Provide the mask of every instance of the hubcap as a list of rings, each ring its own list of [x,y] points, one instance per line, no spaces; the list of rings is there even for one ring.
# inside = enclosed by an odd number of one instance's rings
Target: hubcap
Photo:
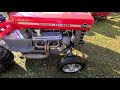
[[[67,73],[76,72],[82,69],[82,66],[79,64],[68,64],[66,65],[61,69],[65,72],[69,72]]]

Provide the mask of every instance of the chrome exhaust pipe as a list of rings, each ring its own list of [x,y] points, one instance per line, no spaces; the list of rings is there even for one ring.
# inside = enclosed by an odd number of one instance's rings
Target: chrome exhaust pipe
[[[40,54],[25,54],[20,57],[21,58],[34,59],[43,59],[48,57],[47,53],[46,55],[42,54],[44,55]]]

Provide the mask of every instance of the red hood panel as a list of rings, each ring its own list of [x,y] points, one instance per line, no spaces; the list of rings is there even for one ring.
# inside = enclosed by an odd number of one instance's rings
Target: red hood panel
[[[15,17],[28,17],[41,18],[53,18],[66,19],[91,19],[91,15],[87,13],[83,12],[18,12],[10,14]]]
[[[34,28],[49,28],[53,29],[51,28],[56,29],[75,29],[79,30],[84,29],[79,26],[85,24],[91,25],[87,28],[89,30],[94,22],[94,20],[90,13],[84,12],[14,12],[10,14],[10,21],[13,21],[15,26],[16,23],[16,27],[19,26],[17,27]],[[49,25],[50,26],[45,25],[47,26],[41,26],[45,24],[42,23],[53,24],[51,25],[56,24],[61,24],[58,26],[51,26]],[[70,28],[68,25],[68,27],[64,25],[60,25],[62,24],[70,24],[71,26]],[[78,28],[77,26],[78,24]]]

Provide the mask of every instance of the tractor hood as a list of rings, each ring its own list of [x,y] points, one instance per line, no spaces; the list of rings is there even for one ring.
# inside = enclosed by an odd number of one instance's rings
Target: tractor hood
[[[94,24],[94,19],[90,13],[86,12],[12,12],[9,16],[9,20],[12,24],[14,27],[19,28],[41,28],[45,29],[43,28],[50,29],[64,29],[62,30],[66,29],[81,30],[90,30],[90,27],[91,29],[93,22]]]

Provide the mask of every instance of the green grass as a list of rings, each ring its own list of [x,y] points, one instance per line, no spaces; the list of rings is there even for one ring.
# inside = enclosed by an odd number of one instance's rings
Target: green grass
[[[120,13],[116,13],[118,12],[114,13],[111,13],[107,20],[103,21],[99,20],[97,24],[94,24],[91,30],[92,31],[87,32],[87,33],[84,39],[85,40],[85,44],[82,46],[80,46],[78,50],[74,50],[74,53],[78,52],[77,53],[78,55],[83,57],[86,58],[87,62],[87,65],[85,69],[81,72],[74,74],[65,74],[58,70],[57,67],[57,61],[62,57],[58,55],[52,55],[50,58],[41,60],[29,60],[23,59],[23,60],[19,58],[20,54],[21,53],[14,53],[15,55],[15,59],[16,65],[10,70],[0,75],[1,78],[120,78]],[[112,18],[114,19],[111,19]]]

